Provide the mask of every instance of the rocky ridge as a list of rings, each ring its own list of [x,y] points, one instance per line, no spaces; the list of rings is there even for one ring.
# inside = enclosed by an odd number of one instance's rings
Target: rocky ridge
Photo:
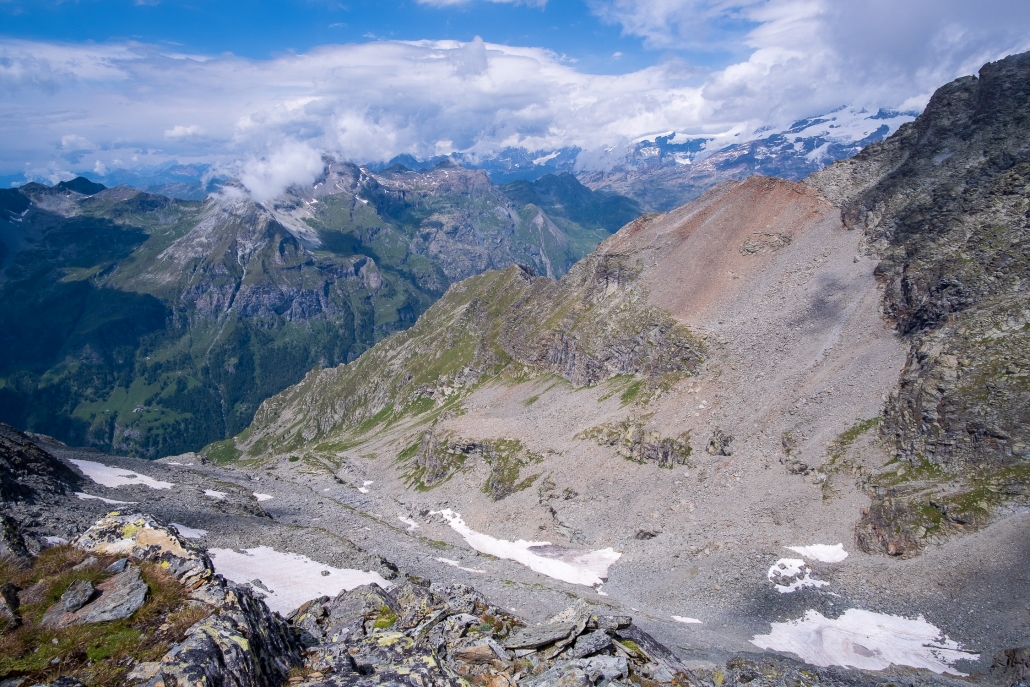
[[[1023,54],[983,66],[979,77],[964,77],[936,91],[924,113],[886,141],[869,146],[859,156],[835,164],[807,180],[841,206],[845,225],[866,235],[867,249],[882,259],[875,271],[884,288],[883,310],[909,345],[908,362],[885,408],[881,430],[902,464],[870,483],[875,499],[861,527],[860,543],[898,555],[916,554],[925,537],[985,526],[999,506],[1030,496],[1030,429],[1028,373],[1027,309],[1030,152],[1027,121],[1030,104],[1030,56]]]

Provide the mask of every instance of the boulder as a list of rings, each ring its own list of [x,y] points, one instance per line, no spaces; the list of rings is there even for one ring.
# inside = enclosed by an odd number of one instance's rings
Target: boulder
[[[138,566],[131,565],[123,572],[98,584],[95,591],[91,583],[84,581],[75,581],[66,591],[60,601],[47,610],[41,622],[42,627],[58,629],[74,625],[107,622],[131,617],[138,610],[144,605],[149,590],[142,578]],[[95,592],[97,596],[91,602]]]
[[[126,555],[133,560],[159,564],[189,589],[196,589],[213,575],[214,569],[206,553],[195,544],[182,537],[174,530],[161,524],[150,516],[137,514],[129,515],[112,514],[100,520],[73,542],[76,547],[86,552],[104,555]]]

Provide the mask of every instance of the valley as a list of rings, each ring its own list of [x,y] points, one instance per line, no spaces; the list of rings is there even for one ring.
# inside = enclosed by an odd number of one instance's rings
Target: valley
[[[177,345],[222,381],[248,365],[244,349],[222,345],[233,328],[289,332],[297,324],[353,322],[354,337],[296,338],[298,350],[317,351],[311,340],[339,347],[274,391],[234,377],[249,405],[229,423],[223,390],[219,439],[186,451],[174,442],[129,458],[56,440],[3,427],[5,547],[41,550],[72,541],[85,552],[103,531],[118,552],[141,549],[138,528],[157,531],[239,599],[264,599],[247,614],[295,641],[290,685],[384,684],[579,685],[937,685],[1025,683],[1030,632],[1030,505],[1026,242],[1030,221],[1030,53],[1005,58],[937,90],[923,113],[888,137],[799,181],[762,176],[722,182],[675,210],[642,214],[629,198],[593,192],[568,175],[495,187],[483,172],[442,163],[427,172],[394,165],[375,172],[327,160],[323,179],[260,206],[231,189],[204,203],[164,200],[150,234],[106,220],[75,250],[59,250],[46,222],[64,231],[95,204],[153,201],[125,189],[35,188],[4,196],[6,223],[46,248],[34,278],[63,285],[79,271],[95,290],[120,288],[154,309],[152,329],[112,328],[145,341],[165,318],[190,324],[189,336],[130,354],[138,378],[181,374],[147,361],[146,353],[166,363]],[[27,290],[26,256],[42,249],[4,240],[16,258],[5,271],[4,297]],[[199,662],[172,650],[152,674],[173,684]],[[78,318],[54,350],[93,347]],[[475,587],[489,602],[465,603],[474,591],[445,591],[454,582]],[[280,666],[261,680],[282,685],[290,666]],[[80,371],[87,356],[57,369]]]

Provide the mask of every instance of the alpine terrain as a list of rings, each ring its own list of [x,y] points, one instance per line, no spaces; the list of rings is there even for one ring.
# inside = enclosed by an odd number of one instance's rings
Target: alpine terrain
[[[438,685],[619,687],[626,685],[1026,685],[1030,679],[1030,376],[1030,52],[1005,58],[940,88],[915,120],[800,181],[759,175],[719,183],[684,205],[654,213],[672,194],[630,201],[619,175],[600,177],[591,192],[570,174],[495,186],[484,173],[444,163],[419,171],[398,163],[376,172],[327,160],[324,179],[261,206],[230,187],[208,202],[177,201],[84,183],[4,191],[4,359],[49,347],[5,377],[6,408],[64,409],[65,437],[95,437],[94,446],[138,454],[124,457],[0,427],[3,547],[0,569],[0,679],[11,685]],[[166,426],[169,438],[207,420],[220,440],[177,455],[180,438],[143,443],[143,427]],[[296,383],[277,389],[261,375],[272,369],[293,369]],[[52,309],[48,328],[30,329],[30,310]],[[208,407],[173,406],[189,394],[209,393]],[[85,389],[97,398],[69,405]]]

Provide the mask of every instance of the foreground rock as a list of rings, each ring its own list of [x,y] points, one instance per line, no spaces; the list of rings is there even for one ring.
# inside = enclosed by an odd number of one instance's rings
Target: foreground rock
[[[170,528],[145,515],[112,515],[99,521],[73,543],[79,548],[92,553],[128,555],[133,561],[155,563],[168,571],[191,591],[191,599],[211,609],[212,614],[190,628],[185,639],[164,657],[148,679],[150,685],[172,687],[191,685],[223,685],[237,687],[271,687],[285,682],[291,669],[300,663],[298,648],[291,630],[281,617],[273,613],[247,588],[238,586],[217,576],[206,553]],[[138,574],[134,565],[111,580]],[[152,671],[142,671],[137,674],[142,677]],[[88,604],[79,613],[91,608]]]
[[[371,584],[331,598],[323,597],[303,605],[290,618],[309,647],[302,677],[292,679],[290,683],[312,687],[401,684],[420,685],[533,685],[600,685],[651,680],[663,683],[696,684],[696,680],[670,651],[632,624],[630,617],[593,615],[582,605],[574,606],[540,627],[524,627],[515,616],[490,604],[481,594],[464,584],[434,585],[413,581],[389,592]]]

